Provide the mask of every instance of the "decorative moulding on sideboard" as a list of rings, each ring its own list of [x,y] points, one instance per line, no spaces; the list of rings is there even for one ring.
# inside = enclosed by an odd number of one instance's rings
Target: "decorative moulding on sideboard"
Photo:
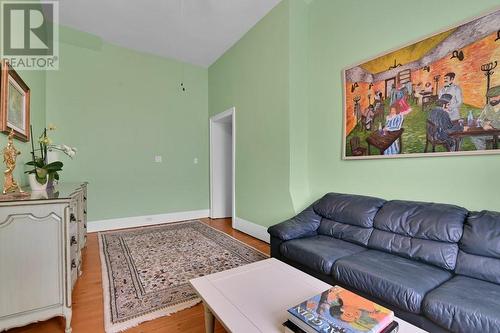
[[[174,222],[203,218],[207,218],[209,215],[209,209],[204,210],[188,211],[142,216],[127,217],[93,221],[88,222],[88,232],[98,232],[103,231],[137,227],[155,225]]]
[[[247,234],[263,241],[270,244],[270,237],[267,231],[267,227],[262,226],[249,221],[247,221],[236,216],[233,220],[233,228],[238,230]]]

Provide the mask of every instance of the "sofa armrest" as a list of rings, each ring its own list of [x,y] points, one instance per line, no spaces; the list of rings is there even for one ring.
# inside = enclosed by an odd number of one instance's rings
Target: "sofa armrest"
[[[270,227],[268,228],[268,232],[271,236],[279,239],[283,241],[299,238],[307,236],[311,236],[316,235],[316,231],[319,227],[321,220],[321,216],[316,213],[313,208],[313,204],[300,213],[294,217],[288,220]]]
[[[280,250],[281,246],[281,245],[284,241],[275,237],[270,236],[270,253],[272,258],[275,258],[281,260],[283,258]]]

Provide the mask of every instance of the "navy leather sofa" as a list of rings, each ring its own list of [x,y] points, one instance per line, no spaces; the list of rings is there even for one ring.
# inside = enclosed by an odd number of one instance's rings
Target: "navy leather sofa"
[[[329,283],[343,286],[393,310],[397,316],[430,332],[500,332],[500,213],[488,211],[470,212],[461,207],[443,204],[402,201],[391,201],[365,196],[329,193],[296,216],[268,229],[271,239],[271,255]]]

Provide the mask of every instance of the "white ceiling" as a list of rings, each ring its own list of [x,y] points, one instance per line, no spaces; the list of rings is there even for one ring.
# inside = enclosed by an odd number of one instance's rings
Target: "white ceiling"
[[[59,5],[59,20],[61,24],[86,32],[94,34],[113,44],[129,48],[175,59],[204,67],[208,67],[220,57],[273,8],[282,0],[93,0],[60,0]]]

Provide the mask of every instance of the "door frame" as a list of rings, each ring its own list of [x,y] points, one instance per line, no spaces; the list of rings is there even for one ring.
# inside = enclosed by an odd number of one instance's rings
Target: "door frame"
[[[210,117],[209,122],[209,139],[210,151],[209,149],[210,157],[210,214],[210,218],[214,217],[213,216],[213,196],[214,182],[213,178],[214,173],[213,164],[213,147],[212,128],[214,123],[222,120],[226,118],[230,118],[232,126],[232,162],[231,160],[232,168],[232,194],[231,192],[232,200],[232,208],[231,212],[232,216],[232,222],[233,226],[236,216],[235,179],[236,179],[236,111],[235,107],[231,107],[231,108],[223,112]]]
[[[385,82],[385,93],[384,100],[390,97],[389,95],[388,97],[388,88],[387,90],[388,86],[387,83],[390,81],[394,80],[394,84],[397,89],[397,77],[391,77],[393,78],[386,79]]]

